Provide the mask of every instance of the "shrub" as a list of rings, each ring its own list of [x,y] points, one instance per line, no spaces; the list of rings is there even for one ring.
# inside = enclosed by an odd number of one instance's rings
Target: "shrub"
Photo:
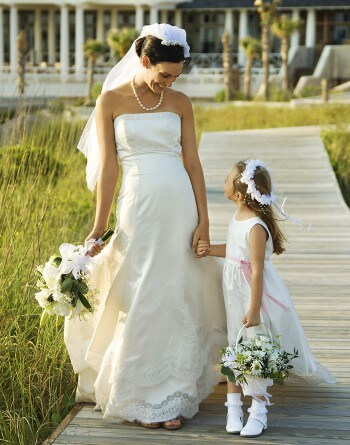
[[[92,88],[91,93],[92,99],[96,101],[97,97],[101,94],[102,87],[102,83],[95,83]]]
[[[246,100],[246,98],[243,92],[242,92],[234,90],[231,91],[232,99],[233,100]],[[225,90],[223,89],[217,92],[214,97],[214,102],[225,102]]]
[[[320,96],[322,91],[321,90],[321,85],[312,85],[314,86],[309,85],[311,86],[306,86],[303,88],[302,89],[298,95],[300,97],[307,97]]]
[[[350,204],[350,132],[340,129],[332,131],[322,131],[322,138],[329,155],[330,161],[335,172],[337,178],[345,200],[349,206]]]

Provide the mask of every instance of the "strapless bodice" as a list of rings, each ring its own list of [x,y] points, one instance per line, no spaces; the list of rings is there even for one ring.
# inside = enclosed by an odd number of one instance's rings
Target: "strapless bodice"
[[[155,112],[153,113],[145,113],[123,114],[119,115],[114,121],[116,145],[119,157],[122,161],[127,158],[131,158],[140,155],[150,153],[168,154],[173,156],[180,157],[181,153],[181,119],[179,115],[173,112]]]

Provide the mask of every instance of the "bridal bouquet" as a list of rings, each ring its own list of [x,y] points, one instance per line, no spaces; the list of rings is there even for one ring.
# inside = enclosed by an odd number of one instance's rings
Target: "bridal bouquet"
[[[97,292],[93,287],[90,277],[90,271],[89,266],[97,260],[89,256],[88,249],[81,245],[77,246],[72,244],[64,243],[59,248],[60,255],[55,256],[51,256],[44,266],[41,265],[37,266],[37,273],[38,277],[37,286],[40,290],[35,295],[35,297],[41,307],[44,309],[43,314],[76,317],[74,316],[83,317],[93,312],[97,304],[97,300],[96,296]],[[114,233],[109,228],[97,241],[98,244],[102,244]]]
[[[298,357],[298,351],[294,348],[293,353],[289,353],[282,349],[279,343],[271,338],[263,335],[258,335],[251,339],[243,341],[243,336],[236,344],[236,348],[228,347],[222,349],[221,366],[221,371],[230,381],[235,382],[241,386],[245,395],[250,395],[255,398],[260,395],[265,397],[268,403],[270,395],[265,390],[274,383],[282,383],[290,374],[293,367],[290,363],[294,358]]]

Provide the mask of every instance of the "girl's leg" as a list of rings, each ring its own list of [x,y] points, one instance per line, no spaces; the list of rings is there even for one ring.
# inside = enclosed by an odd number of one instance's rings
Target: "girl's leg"
[[[228,409],[226,431],[232,434],[239,434],[243,427],[243,415],[241,397],[241,386],[237,385],[232,382],[228,381],[227,384],[227,401],[225,405]]]
[[[256,437],[260,435],[267,427],[267,415],[266,402],[263,397],[258,397],[259,401],[252,398],[252,403],[250,408],[247,409],[250,414],[247,423],[241,431],[240,435],[246,437]]]

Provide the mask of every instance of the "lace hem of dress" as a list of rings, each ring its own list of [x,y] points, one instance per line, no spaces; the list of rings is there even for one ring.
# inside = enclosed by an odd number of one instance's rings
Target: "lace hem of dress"
[[[315,385],[324,383],[327,384],[336,384],[337,381],[329,370],[318,362],[315,362],[316,370],[312,373],[304,374],[296,373],[292,373],[288,380],[289,382],[294,383],[299,383],[299,384],[303,381],[308,384]]]
[[[131,400],[122,405],[113,405],[112,409],[107,407],[103,415],[104,420],[111,423],[122,423],[126,421],[133,422],[133,421],[144,422],[163,422],[181,416],[187,419],[192,418],[198,411],[199,403],[207,397],[213,390],[213,385],[208,384],[203,389],[198,391],[198,397],[192,397],[185,393],[177,392],[168,396],[166,400],[159,404],[155,404],[147,403],[142,400]]]

